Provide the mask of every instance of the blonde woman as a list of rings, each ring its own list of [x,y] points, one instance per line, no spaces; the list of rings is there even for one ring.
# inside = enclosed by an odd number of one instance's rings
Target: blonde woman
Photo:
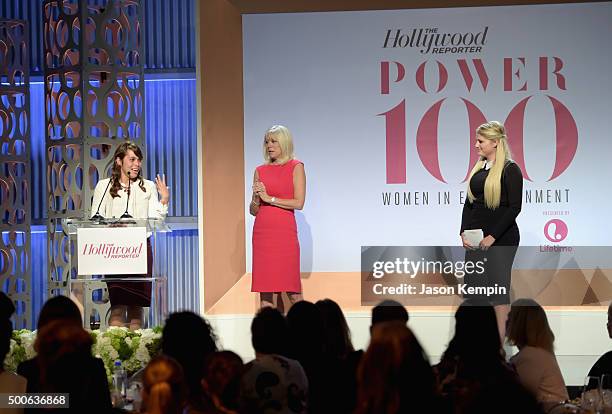
[[[186,392],[186,386],[183,371],[179,363],[172,358],[165,355],[159,355],[150,361],[145,369],[143,376],[142,405],[142,412],[146,414],[181,414],[185,412]]]
[[[254,175],[252,199],[250,206],[250,213],[255,216],[252,239],[253,247],[252,278],[252,291],[260,293],[260,306],[274,306],[274,295],[277,295],[276,301],[278,309],[283,310],[281,293],[286,291],[292,304],[302,299],[300,275],[300,249],[294,211],[302,209],[305,201],[306,180],[303,162],[294,159],[292,134],[285,126],[275,125],[268,129],[264,135],[263,152],[265,163],[257,167]]]
[[[519,352],[510,359],[515,368],[524,387],[531,391],[540,403],[557,403],[569,399],[566,386],[554,353],[554,335],[549,325],[545,311],[538,303],[531,299],[518,299],[512,303],[508,319],[508,329],[507,336],[510,343],[518,347]]]
[[[465,284],[476,287],[493,287],[495,293],[483,296],[494,306],[501,339],[505,337],[505,324],[509,310],[510,296],[511,269],[520,239],[520,233],[515,219],[521,211],[523,178],[520,168],[511,159],[511,155],[504,126],[496,121],[491,121],[479,126],[476,131],[476,140],[475,147],[478,152],[479,158],[469,175],[467,192],[468,196],[464,205],[460,233],[463,245],[466,249],[466,261],[485,261],[485,274],[466,275]],[[482,229],[484,237],[477,246],[471,246],[464,233],[467,229]]]

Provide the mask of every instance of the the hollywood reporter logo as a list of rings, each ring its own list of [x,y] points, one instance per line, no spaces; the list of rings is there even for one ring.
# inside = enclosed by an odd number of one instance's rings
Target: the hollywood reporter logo
[[[421,54],[468,53],[480,53],[485,44],[489,27],[487,25],[481,32],[458,32],[452,33],[441,31],[437,28],[421,28],[409,30],[405,32],[401,29],[388,29],[383,44],[383,48],[417,48]]]
[[[542,93],[551,106],[554,114],[556,148],[554,169],[547,181],[554,180],[568,168],[576,154],[578,142],[578,129],[571,111],[557,98],[549,95],[551,88],[566,92],[566,77],[562,70],[565,62],[560,58],[543,56],[537,59],[538,76],[536,82],[524,78],[528,62],[524,57],[504,57],[501,62],[485,62],[481,59],[471,59],[457,58],[454,63],[427,60],[419,64],[410,79],[404,64],[396,61],[380,61],[380,94],[384,96],[399,90],[412,87],[411,80],[421,92],[440,97],[421,115],[417,115],[418,123],[416,133],[416,151],[423,165],[430,174],[440,182],[447,183],[441,172],[438,145],[438,128],[441,109],[448,101],[448,97],[440,96],[444,92],[448,82],[449,74],[461,77],[468,92],[472,92],[478,79],[484,92],[493,88],[499,88],[504,92],[528,91],[528,85]],[[407,137],[406,107],[413,111],[418,102],[408,102],[404,99],[391,109],[377,115],[385,117],[386,147],[386,184],[407,184],[407,160],[408,156]],[[525,164],[524,124],[527,104],[537,94],[533,93],[520,100],[509,112],[504,122],[513,152],[514,159],[520,167],[526,180],[533,181]],[[473,131],[488,119],[477,105],[466,98],[460,97],[460,101],[465,108],[470,131],[465,135],[466,145],[473,146]],[[471,168],[478,159],[477,151],[470,151],[469,159],[464,160],[465,170],[464,181],[468,178]],[[489,74],[494,69],[501,70],[502,85],[491,85]],[[425,83],[425,78],[433,80],[434,88],[429,82]]]
[[[99,258],[110,259],[136,259],[140,257],[143,251],[143,242],[142,242],[131,245],[118,245],[114,243],[99,243],[95,244],[89,243],[85,243],[82,250],[82,256],[98,256]]]

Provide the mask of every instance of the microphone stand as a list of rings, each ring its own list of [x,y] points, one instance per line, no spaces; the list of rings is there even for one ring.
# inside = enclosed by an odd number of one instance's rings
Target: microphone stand
[[[102,197],[96,211],[96,214],[90,218],[90,220],[98,222],[100,222],[105,219],[104,218],[99,212],[102,203],[110,185],[112,181],[112,177],[108,183],[106,187]]]
[[[127,172],[128,178],[128,185],[127,194],[128,194],[125,212],[123,214],[120,218],[121,219],[133,218],[133,216],[128,213],[129,200],[130,196],[131,182],[130,172],[129,171]]]

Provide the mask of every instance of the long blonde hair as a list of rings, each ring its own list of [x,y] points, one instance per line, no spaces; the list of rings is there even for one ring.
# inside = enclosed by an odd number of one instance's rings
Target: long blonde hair
[[[497,143],[495,160],[485,181],[484,192],[485,203],[488,208],[495,209],[500,206],[501,194],[501,181],[503,170],[507,160],[511,160],[511,153],[508,144],[504,125],[497,121],[490,121],[479,126],[476,130],[476,134],[488,140],[491,140]],[[475,198],[470,187],[470,182],[473,175],[485,166],[486,159],[482,156],[475,164],[470,173],[467,182],[468,199],[473,202]]]

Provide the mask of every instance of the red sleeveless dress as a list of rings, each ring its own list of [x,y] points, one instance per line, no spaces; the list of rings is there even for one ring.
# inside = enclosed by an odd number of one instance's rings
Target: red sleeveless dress
[[[288,210],[261,202],[254,224],[252,238],[252,292],[301,292],[300,269],[300,249],[297,234],[297,228],[293,210]],[[282,199],[289,199],[294,198],[293,171],[296,165],[302,163],[297,160],[291,160],[281,165],[272,165],[268,164],[257,167],[259,180],[264,183],[267,193],[271,196]]]

